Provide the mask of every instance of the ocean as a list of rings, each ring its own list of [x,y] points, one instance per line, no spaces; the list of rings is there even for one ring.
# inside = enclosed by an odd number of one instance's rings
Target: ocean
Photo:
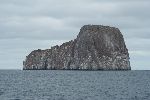
[[[117,71],[89,71],[69,70],[0,70],[0,100],[150,100],[150,71]]]

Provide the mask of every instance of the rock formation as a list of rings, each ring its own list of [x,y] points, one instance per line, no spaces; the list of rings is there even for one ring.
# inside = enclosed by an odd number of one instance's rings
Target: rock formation
[[[70,70],[68,69],[77,70],[131,70],[129,59],[129,55],[128,50],[126,47],[123,36],[119,30],[118,28],[106,26],[98,25],[84,25],[80,30],[80,31],[76,39],[70,41],[62,44],[63,45],[51,47],[51,49],[41,50],[40,49],[32,51],[26,58],[26,59],[23,63],[23,68],[24,70],[28,70],[35,69],[33,70],[40,69],[45,70],[50,69],[48,70],[55,69],[59,70],[63,69]]]

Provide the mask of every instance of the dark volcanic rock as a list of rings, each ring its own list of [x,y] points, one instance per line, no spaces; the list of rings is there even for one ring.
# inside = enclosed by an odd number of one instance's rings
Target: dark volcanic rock
[[[23,69],[73,69],[94,70],[131,70],[129,59],[129,54],[124,41],[123,36],[119,30],[118,28],[111,27],[107,26],[97,25],[86,25],[81,28],[79,33],[76,39],[62,44],[61,46],[55,46],[50,49],[42,50],[39,49],[31,52],[26,58],[26,59],[23,63]]]

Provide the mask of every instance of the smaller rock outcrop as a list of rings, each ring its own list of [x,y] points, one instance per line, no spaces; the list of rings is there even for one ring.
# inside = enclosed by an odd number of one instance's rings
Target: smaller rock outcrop
[[[23,68],[24,70],[31,69],[41,69],[45,70],[49,69],[63,69],[70,70],[68,69],[81,70],[131,70],[129,58],[129,54],[124,41],[123,36],[118,28],[106,26],[98,25],[86,25],[81,28],[79,33],[76,39],[70,41],[62,44],[63,45],[58,46],[58,45],[51,48],[52,49],[40,50],[40,49],[32,51],[26,58],[26,59],[23,63]]]

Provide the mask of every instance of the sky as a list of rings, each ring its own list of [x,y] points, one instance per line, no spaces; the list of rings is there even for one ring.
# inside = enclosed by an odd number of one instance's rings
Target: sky
[[[102,25],[111,26],[119,28],[123,35],[125,40],[126,45],[129,51],[130,57],[131,68],[134,70],[150,70],[150,15],[149,11],[150,7],[150,0],[0,0],[0,69],[22,69],[23,65],[22,66],[23,59],[24,61],[26,57],[32,50],[39,49],[45,49],[50,48],[55,45],[60,45],[64,42],[74,39],[77,35],[80,29],[83,25],[90,24]]]

